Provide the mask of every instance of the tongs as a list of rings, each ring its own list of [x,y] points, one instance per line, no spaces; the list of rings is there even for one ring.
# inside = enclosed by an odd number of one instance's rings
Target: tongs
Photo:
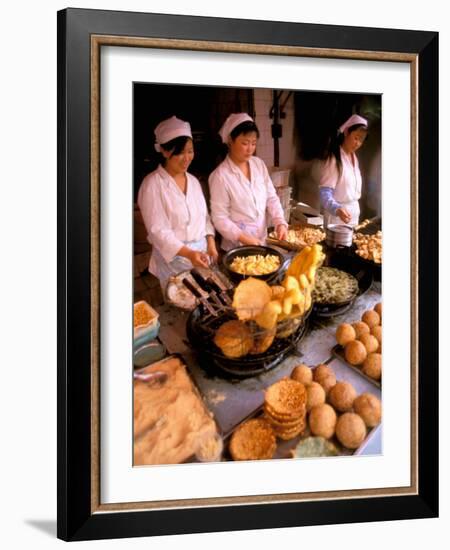
[[[206,278],[204,278],[200,272],[193,268],[191,271],[191,275],[199,286],[207,292],[217,306],[221,309],[225,305],[231,305],[231,301],[230,298],[225,291],[223,291],[211,276]]]
[[[217,313],[212,306],[205,297],[203,297],[199,290],[198,290],[186,277],[182,279],[182,283],[200,302],[211,315],[217,317]]]

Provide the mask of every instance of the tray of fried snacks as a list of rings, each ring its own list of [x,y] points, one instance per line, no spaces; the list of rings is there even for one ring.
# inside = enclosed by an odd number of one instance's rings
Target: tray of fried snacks
[[[382,302],[376,304],[373,310],[368,310],[363,313],[361,320],[353,323],[343,323],[338,326],[336,330],[336,338],[337,344],[332,350],[333,355],[346,363],[349,368],[353,369],[379,388],[381,388],[382,368]]]
[[[355,254],[359,256],[364,260],[372,262],[376,264],[382,264],[382,231],[378,230],[375,234],[365,234],[358,232],[354,233],[353,238],[353,243],[355,247]]]
[[[201,461],[218,460],[221,453],[221,442],[212,413],[208,410],[181,359],[175,355],[134,372],[134,418],[133,425],[134,439],[133,450],[134,458],[133,462],[134,466],[162,464],[174,464],[192,461],[196,459]]]
[[[327,365],[323,364],[313,367],[301,364],[294,367],[290,376],[282,378],[268,387],[264,393],[264,404],[252,417],[244,420],[226,440],[225,460],[262,460],[288,458],[304,458],[346,456],[364,454],[369,445],[377,452],[381,452],[378,442],[374,439],[381,425],[381,391],[348,370],[345,365],[334,360]]]
[[[321,242],[325,239],[325,233],[322,229],[315,226],[301,225],[289,225],[287,238],[283,240],[278,239],[276,234],[273,230],[267,238],[267,243],[276,245],[289,250],[297,251],[302,249],[307,246],[311,246]]]

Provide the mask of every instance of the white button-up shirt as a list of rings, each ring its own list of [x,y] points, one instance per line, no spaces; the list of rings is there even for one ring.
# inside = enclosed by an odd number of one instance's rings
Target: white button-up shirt
[[[244,231],[262,240],[266,237],[267,229],[267,212],[269,213],[275,226],[286,223],[281,205],[265,164],[262,160],[254,156],[249,159],[250,171],[250,181],[248,179],[228,155],[225,160],[212,172],[209,178],[211,217],[215,227],[222,234],[222,249],[228,250],[239,245],[238,237]]]
[[[157,169],[144,178],[138,193],[138,203],[147,232],[148,241],[156,248],[166,263],[173,260],[179,250],[184,244],[202,239],[207,235],[214,235],[214,229],[208,214],[206,202],[199,181],[192,175],[187,173],[187,182],[186,195],[182,192],[170,174],[160,165]],[[150,261],[150,269],[152,266],[152,261]]]

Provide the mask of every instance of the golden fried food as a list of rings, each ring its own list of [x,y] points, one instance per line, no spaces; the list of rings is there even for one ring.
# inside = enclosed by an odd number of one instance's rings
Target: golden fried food
[[[362,369],[363,373],[372,378],[376,380],[380,380],[382,372],[382,357],[380,353],[374,352],[376,353],[370,353],[365,360],[363,364]]]
[[[270,302],[272,297],[272,292],[270,286],[262,280],[250,277],[239,283],[235,290],[232,305],[235,310],[239,320],[243,321],[253,319],[262,313],[266,304]]]
[[[221,350],[224,355],[231,358],[236,358],[244,356],[248,354],[252,348],[254,344],[253,336],[248,326],[240,321],[232,320],[224,323],[220,326],[214,337],[214,342]]]
[[[243,257],[238,256],[234,258],[230,265],[230,269],[235,272],[244,275],[262,275],[271,273],[277,270],[280,266],[280,258],[275,255],[267,254],[269,255],[251,255]]]
[[[354,328],[351,324],[345,323],[341,323],[338,327],[336,331],[336,339],[339,345],[344,346],[349,342],[356,339],[356,332]]]
[[[257,354],[264,353],[272,344],[275,337],[276,332],[276,328],[264,331],[259,331],[253,335],[253,345],[249,352],[251,354]]]
[[[343,446],[349,449],[355,449],[359,447],[364,440],[367,433],[366,426],[363,419],[357,413],[346,412],[338,418],[336,426],[336,436],[337,438]]]
[[[346,412],[351,410],[355,399],[357,394],[353,386],[349,382],[343,381],[339,381],[330,391],[328,395],[329,401],[332,406],[339,412]]]
[[[324,403],[324,404],[313,407],[309,414],[309,426],[313,435],[324,437],[326,440],[334,436],[337,419],[336,411],[328,404]]]
[[[312,382],[313,378],[313,374],[311,368],[304,364],[300,364],[295,366],[291,373],[291,378],[298,381],[307,386]]]
[[[372,428],[379,424],[381,420],[382,412],[381,401],[377,397],[372,394],[368,393],[363,393],[356,398],[353,404],[354,411],[361,416],[365,423],[368,428]]]
[[[272,298],[273,300],[277,300],[282,299],[286,291],[285,287],[280,285],[275,285],[270,287],[271,288]]]
[[[363,363],[367,356],[367,352],[365,347],[363,343],[358,340],[350,342],[345,346],[344,351],[345,358],[347,362],[353,365],[359,365]]]
[[[294,438],[303,433],[306,427],[306,422],[304,418],[301,423],[300,421],[298,426],[293,429],[289,430],[274,430],[277,437],[283,440],[289,440]]]
[[[377,264],[382,264],[382,231],[377,231],[376,235],[366,235],[359,233],[354,234],[353,240],[357,247],[356,254],[367,260],[370,260]]]
[[[324,388],[317,382],[311,382],[311,384],[307,386],[306,391],[307,389],[307,401],[306,406],[307,412],[310,412],[313,407],[324,404],[326,399],[326,394]]]
[[[295,228],[288,229],[288,234],[285,240],[289,243],[300,247],[307,245],[312,245],[321,241],[325,239],[325,234],[322,230],[318,228],[308,227],[299,227]],[[273,238],[277,238],[276,233],[274,232],[269,235]]]
[[[306,408],[306,389],[303,384],[295,380],[287,378],[282,378],[282,379],[268,387],[265,393],[265,403],[269,408],[279,415],[282,416],[298,415],[304,412]]]
[[[372,310],[368,310],[363,313],[361,320],[364,322],[371,328],[375,326],[380,324],[380,317],[376,311]]]
[[[313,372],[313,377],[314,381],[318,382],[324,389],[327,394],[331,388],[336,384],[336,378],[333,370],[326,365],[322,364],[316,367]]]
[[[274,432],[269,423],[264,419],[258,418],[249,420],[237,428],[231,437],[229,449],[233,460],[248,460],[271,459],[275,453],[276,447],[276,440]]]
[[[368,325],[361,321],[357,321],[359,322],[352,323],[352,325],[355,330],[356,335],[356,339],[359,339],[362,334],[366,333],[370,333],[370,329]]]
[[[382,316],[382,302],[380,302],[376,304],[373,309],[377,312],[380,318],[380,322],[381,322]]]
[[[371,329],[371,333],[377,340],[380,345],[381,345],[382,341],[382,327],[381,325],[377,325]]]
[[[379,344],[379,343],[377,339],[374,335],[370,334],[362,334],[359,340],[365,346],[367,353],[372,353],[378,350]]]

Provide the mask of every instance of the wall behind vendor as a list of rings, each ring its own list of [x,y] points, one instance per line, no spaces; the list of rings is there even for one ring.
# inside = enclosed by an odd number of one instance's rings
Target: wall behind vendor
[[[381,214],[381,191],[382,187],[381,174],[381,95],[373,95],[314,92],[295,92],[294,97],[294,111],[295,115],[294,134],[296,157],[292,159],[293,167],[291,183],[294,188],[294,195],[297,200],[302,201],[314,207],[319,209],[319,198],[317,190],[317,183],[311,178],[311,167],[314,159],[320,157],[326,149],[330,137],[336,134],[338,126],[354,113],[364,116],[369,122],[369,133],[363,146],[359,149],[357,154],[362,175],[363,186],[360,202],[361,213],[360,220]]]
[[[292,197],[319,209],[318,189],[310,174],[312,159],[320,154],[327,139],[340,123],[355,111],[370,120],[370,131],[367,141],[358,153],[363,179],[363,195],[360,202],[362,219],[381,214],[381,96],[298,91],[294,92],[266,89],[228,88],[153,84],[138,83],[134,85],[134,186],[135,198],[143,177],[157,166],[158,156],[153,147],[154,140],[153,129],[157,123],[173,114],[191,123],[195,145],[195,158],[189,170],[199,178],[208,200],[208,176],[227,153],[219,138],[218,130],[229,113],[245,111],[254,117],[260,131],[256,154],[263,159],[268,167],[276,166],[291,170],[290,184],[293,189]],[[278,146],[275,145],[272,126],[274,122],[274,98],[278,98]]]

